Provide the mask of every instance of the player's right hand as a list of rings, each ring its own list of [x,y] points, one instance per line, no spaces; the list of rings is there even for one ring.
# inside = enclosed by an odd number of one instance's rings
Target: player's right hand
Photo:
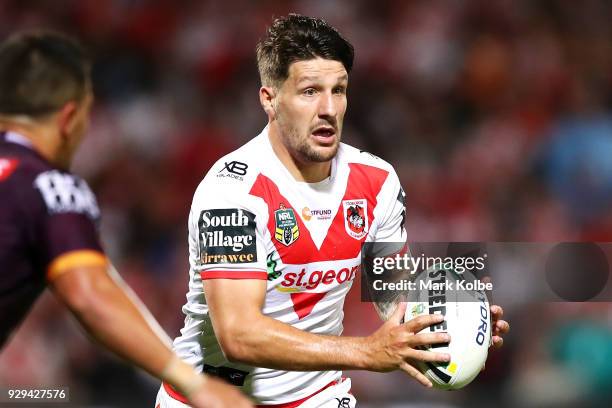
[[[389,319],[374,333],[366,338],[371,370],[383,372],[392,371],[398,369],[403,371],[414,378],[425,386],[431,387],[433,383],[420,372],[416,366],[416,361],[429,362],[450,362],[450,355],[445,353],[438,353],[419,349],[420,346],[424,346],[441,343],[448,343],[451,339],[447,333],[419,333],[422,329],[440,323],[445,319],[442,315],[422,315],[402,324],[407,305],[406,303],[400,303]]]
[[[197,390],[191,393],[188,399],[193,408],[252,408],[255,406],[239,391],[237,387],[228,384],[218,379],[207,376],[203,385]]]

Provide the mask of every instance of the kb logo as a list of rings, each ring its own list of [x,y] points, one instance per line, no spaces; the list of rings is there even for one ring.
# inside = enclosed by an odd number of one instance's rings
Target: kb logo
[[[350,398],[346,397],[342,397],[344,398],[335,398],[338,402],[338,408],[351,408],[350,402]]]
[[[230,173],[242,176],[246,175],[248,167],[249,166],[245,163],[237,161],[233,161],[229,163],[225,162],[225,167],[220,171],[218,172],[220,173],[226,170]]]

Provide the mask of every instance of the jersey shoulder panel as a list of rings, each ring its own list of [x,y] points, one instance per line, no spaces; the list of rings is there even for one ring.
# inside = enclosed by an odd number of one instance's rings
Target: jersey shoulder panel
[[[359,149],[341,142],[339,150],[339,156],[342,162],[362,164],[375,167],[390,173],[395,173],[393,166],[388,162],[381,158],[367,151]]]
[[[261,136],[257,136],[246,144],[222,157],[218,160],[213,165],[197,188],[194,197],[194,204],[204,201],[217,201],[221,199],[236,198],[234,199],[241,200],[248,196],[251,188],[261,170],[262,157],[265,153],[263,143]]]
[[[22,209],[28,212],[34,209],[43,210],[49,214],[66,213],[72,213],[85,214],[95,221],[99,216],[99,209],[94,195],[85,181],[77,175],[56,168],[29,149],[22,146],[4,143],[0,146],[0,163],[3,167],[5,178],[0,186],[0,188],[10,193],[6,197],[12,197]]]
[[[393,189],[401,188],[398,176],[394,168],[390,163],[379,157],[368,152],[343,143],[342,142],[338,153],[339,165],[353,168],[361,170],[362,178],[366,184],[376,184],[376,189],[383,197],[389,194],[384,192],[390,188]],[[382,189],[379,183],[383,184]],[[354,173],[359,174],[359,172]]]
[[[4,142],[0,140],[0,181],[8,181],[14,178],[18,182],[29,180],[33,180],[35,176],[42,172],[54,169],[52,165],[46,161],[31,149],[20,145]]]
[[[214,164],[196,190],[189,217],[189,231],[190,263],[193,271],[201,274],[201,279],[225,278],[236,279],[266,279],[266,247],[264,239],[267,216],[265,204],[249,193],[260,171],[256,163],[261,160],[260,139],[256,138],[238,149],[224,156]]]
[[[92,250],[103,254],[98,234],[99,209],[94,195],[85,181],[77,176],[54,167],[35,153],[21,146],[9,146],[1,145],[0,155],[7,155],[18,162],[14,171],[6,181],[0,183],[0,196],[7,198],[0,201],[0,229],[14,231],[12,242],[13,248],[20,247],[24,253],[28,253],[30,269],[35,267],[38,274],[42,268],[61,255],[78,250]],[[17,251],[12,256],[16,263]],[[2,252],[5,248],[0,247],[0,259]]]
[[[376,169],[385,174],[384,182],[380,188],[377,197],[377,205],[374,211],[376,222],[375,228],[371,229],[371,233],[368,237],[368,240],[381,241],[398,241],[405,239],[404,224],[406,215],[405,210],[405,193],[402,187],[398,176],[393,166],[388,162],[368,152],[343,144],[340,152],[343,161],[351,165],[358,164],[356,165],[367,166]],[[369,169],[365,171],[369,178],[377,172]]]
[[[46,208],[42,193],[37,187],[36,182],[43,174],[56,170],[50,164],[28,149],[21,146],[10,143],[2,143],[0,146],[0,164],[2,176],[0,183],[0,189],[1,195],[7,199],[3,200],[5,205],[11,205],[21,213],[26,213],[29,217],[33,214],[46,212]]]

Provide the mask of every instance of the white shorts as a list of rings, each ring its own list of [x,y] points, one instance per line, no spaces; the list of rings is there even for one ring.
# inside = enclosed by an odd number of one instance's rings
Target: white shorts
[[[296,405],[295,403],[287,403],[275,405],[262,405],[258,407],[277,408],[290,408],[299,406],[301,408],[356,408],[356,398],[350,393],[351,385],[351,380],[347,378],[343,378],[342,380],[305,399],[304,401]],[[171,396],[162,384],[156,398],[155,408],[188,408],[190,406],[178,400],[176,395]]]

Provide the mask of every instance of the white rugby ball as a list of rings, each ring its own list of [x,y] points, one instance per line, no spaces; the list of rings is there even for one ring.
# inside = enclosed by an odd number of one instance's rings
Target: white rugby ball
[[[405,322],[423,314],[442,314],[446,317],[443,323],[423,329],[420,333],[445,332],[451,336],[451,343],[428,346],[423,348],[431,351],[450,354],[451,358],[450,363],[419,363],[419,368],[433,384],[435,388],[449,390],[461,389],[473,381],[483,368],[487,358],[491,335],[490,307],[485,291],[464,289],[457,283],[473,281],[474,277],[470,273],[459,274],[449,269],[440,267],[428,269],[417,276],[415,290],[409,291],[408,304],[404,319]]]

